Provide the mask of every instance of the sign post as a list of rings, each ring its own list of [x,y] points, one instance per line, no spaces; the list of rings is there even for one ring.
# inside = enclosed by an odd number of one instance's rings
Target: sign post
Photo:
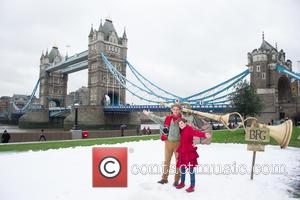
[[[251,170],[251,175],[250,179],[253,180],[254,168],[256,155],[256,151],[253,151],[252,165]]]
[[[246,131],[245,140],[250,143],[247,144],[247,150],[249,151],[253,151],[252,165],[251,168],[251,175],[250,179],[253,180],[254,173],[254,169],[256,156],[256,151],[260,151],[263,152],[264,150],[265,145],[261,143],[268,143],[270,140],[269,129],[267,128],[260,128],[253,127],[249,128],[246,128]]]

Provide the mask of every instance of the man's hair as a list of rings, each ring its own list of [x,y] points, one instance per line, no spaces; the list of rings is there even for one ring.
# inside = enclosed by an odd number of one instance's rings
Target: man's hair
[[[181,111],[181,105],[177,103],[176,103],[172,105],[171,108],[172,109],[175,107],[179,108]]]
[[[187,123],[187,120],[184,118],[180,118],[178,121],[178,123],[181,122]]]

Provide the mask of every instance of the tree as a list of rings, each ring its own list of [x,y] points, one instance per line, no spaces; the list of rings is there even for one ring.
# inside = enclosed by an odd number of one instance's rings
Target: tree
[[[235,88],[236,92],[231,95],[231,104],[235,109],[235,111],[240,113],[243,117],[254,116],[258,114],[262,111],[263,107],[263,103],[256,91],[255,87],[254,86],[249,84],[249,82],[245,80],[239,83],[238,84]]]

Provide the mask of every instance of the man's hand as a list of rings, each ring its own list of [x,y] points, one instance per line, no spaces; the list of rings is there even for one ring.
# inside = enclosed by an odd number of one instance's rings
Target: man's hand
[[[205,137],[208,139],[212,138],[211,137],[211,134],[209,133],[205,133]]]
[[[144,115],[149,116],[150,112],[151,111],[143,110]]]

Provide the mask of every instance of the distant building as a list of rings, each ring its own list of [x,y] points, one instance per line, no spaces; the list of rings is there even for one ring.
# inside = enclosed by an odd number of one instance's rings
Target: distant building
[[[66,106],[71,106],[75,104],[75,103],[79,103],[81,105],[88,105],[89,103],[89,95],[88,88],[84,86],[78,89],[78,90],[74,92],[70,92],[67,96],[66,101]]]
[[[12,96],[12,103],[13,101],[18,108],[22,108],[24,105],[25,107],[25,105],[30,98],[30,96],[29,95],[15,94]]]
[[[1,98],[0,96],[0,113],[5,113],[7,114],[9,112],[10,106],[11,97],[6,96],[2,96]]]
[[[18,94],[14,94],[11,98],[11,103],[14,103],[17,107],[21,109],[22,108],[27,104],[30,99],[31,96],[29,95]],[[31,102],[30,107],[36,107],[36,105],[39,105],[40,107],[39,100],[39,99],[34,96]]]

